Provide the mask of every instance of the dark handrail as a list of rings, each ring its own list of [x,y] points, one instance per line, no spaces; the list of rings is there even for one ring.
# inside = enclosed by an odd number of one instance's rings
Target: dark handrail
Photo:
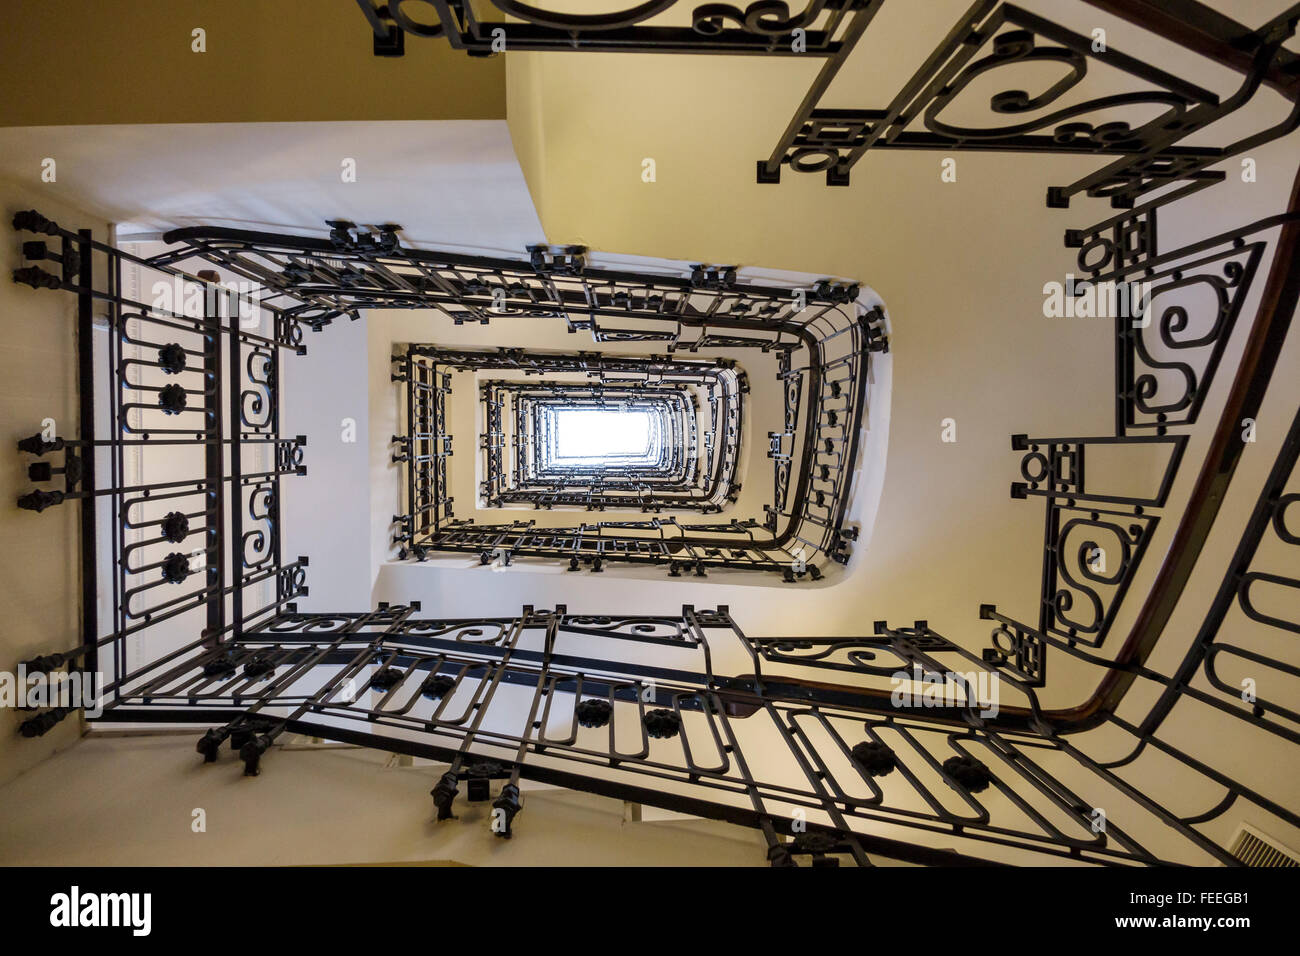
[[[1241,420],[1257,417],[1300,298],[1300,174],[1298,170],[1280,232],[1264,290],[1237,372],[1199,475],[1154,582],[1134,624],[1110,668],[1088,700],[1074,707],[1035,712],[1026,707],[1004,706],[988,725],[1014,731],[1041,717],[1059,733],[1076,733],[1097,727],[1113,713],[1147,659],[1176,607],[1221,507],[1245,446]],[[1269,30],[1253,31],[1193,0],[1084,0],[1090,4],[1168,38],[1212,60],[1245,73],[1253,69],[1252,51],[1244,40]],[[1265,83],[1293,100],[1300,98],[1300,57],[1279,54],[1265,77]],[[863,707],[890,705],[890,694],[872,689],[785,677],[784,682],[854,698]],[[962,723],[961,716],[931,712],[930,718]],[[736,695],[735,705],[744,710],[743,695]]]
[[[1088,4],[1166,38],[1209,59],[1242,73],[1249,73],[1253,67],[1252,50],[1249,45],[1257,33],[1229,17],[1195,0],[1083,0]],[[1280,52],[1264,76],[1263,83],[1292,100],[1300,93],[1300,57],[1285,51]]]
[[[1180,598],[1221,507],[1245,447],[1242,419],[1257,417],[1300,298],[1300,224],[1293,219],[1282,226],[1261,301],[1220,420],[1187,505],[1151,589],[1128,636],[1114,660],[1117,665],[1141,665],[1149,655]],[[1075,732],[1095,726],[1111,714],[1135,678],[1134,671],[1113,669],[1108,672],[1091,698],[1079,707],[1043,712],[1061,731]],[[1288,211],[1300,212],[1300,171],[1293,184]]]

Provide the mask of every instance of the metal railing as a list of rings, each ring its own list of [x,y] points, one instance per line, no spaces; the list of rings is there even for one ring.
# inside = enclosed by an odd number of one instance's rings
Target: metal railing
[[[359,235],[340,223],[330,241],[201,228],[171,234],[181,249],[137,264],[204,283],[175,265],[195,257],[271,287],[272,335],[245,333],[217,311],[186,317],[127,300],[114,273],[92,269],[92,255],[120,265],[131,257],[28,213],[15,226],[58,239],[57,251],[29,242],[27,259],[59,262],[59,273],[31,265],[14,273],[19,282],[74,292],[81,304],[83,421],[77,439],[33,435],[24,452],[64,455],[62,470],[36,468],[32,480],[64,485],[26,499],[32,508],[77,499],[83,510],[84,646],[28,663],[40,671],[104,654],[116,663],[104,720],[216,723],[197,747],[211,761],[228,739],[254,774],[276,738],[295,731],[449,762],[433,794],[440,820],[451,815],[463,782],[468,800],[492,800],[496,835],[511,836],[527,778],[755,827],[765,834],[773,863],[869,862],[873,854],[922,863],[1067,861],[1122,864],[1238,862],[1227,844],[1235,817],[1300,828],[1294,797],[1270,772],[1293,761],[1300,720],[1285,691],[1300,674],[1291,637],[1300,627],[1262,592],[1297,588],[1300,416],[1294,414],[1195,635],[1170,628],[1247,450],[1246,422],[1260,415],[1300,298],[1300,176],[1285,211],[1208,238],[1162,250],[1156,211],[1172,203],[1205,203],[1224,174],[1207,168],[1296,128],[1297,58],[1282,46],[1300,19],[1297,6],[1254,31],[1180,0],[1186,21],[1164,35],[1247,76],[1228,100],[1110,51],[1104,62],[1146,85],[1115,100],[1057,104],[1096,59],[1077,35],[1017,7],[980,0],[885,109],[830,116],[817,105],[846,48],[823,46],[828,64],[763,174],[822,165],[834,183],[871,148],[1011,149],[1118,157],[1071,185],[1049,190],[1049,205],[1064,207],[1072,195],[1107,196],[1122,213],[1064,236],[1090,286],[1140,284],[1138,314],[1114,322],[1113,435],[1012,437],[1022,461],[1012,496],[1042,502],[1046,522],[1036,625],[983,604],[993,643],[978,655],[919,621],[858,637],[746,636],[725,607],[652,616],[571,615],[565,607],[469,620],[416,617],[417,604],[365,613],[305,614],[296,609],[306,563],[245,556],[273,540],[237,523],[249,507],[271,537],[278,532],[263,488],[296,470],[300,444],[277,436],[272,369],[284,350],[301,351],[299,328],[367,307],[430,307],[457,321],[490,322],[495,309],[563,319],[601,341],[717,342],[777,352],[788,428],[772,436],[774,460],[800,463],[775,508],[790,522],[808,522],[820,467],[851,468],[870,350],[883,344],[880,316],[856,315],[856,292],[827,284],[796,310],[787,291],[738,284],[724,267],[680,279],[585,269],[579,251],[537,248],[529,264],[401,249],[394,226]],[[107,548],[121,573],[111,626],[94,616],[102,554],[94,535],[95,497],[111,500],[123,529],[157,528],[156,547],[187,530],[169,514],[138,518],[137,492],[92,447],[125,454],[135,429],[190,448],[199,463],[180,486],[194,500],[173,509],[218,546],[225,582],[187,589],[178,565],[149,561],[126,537]],[[981,74],[1040,59],[1067,67],[1067,78],[1037,99],[1011,90],[992,99],[1002,116],[1060,106],[1034,127],[952,128],[939,118],[950,100]],[[576,25],[530,16],[534,48],[657,47],[641,21],[668,5]],[[1180,142],[1240,107],[1266,85],[1294,101],[1284,121],[1220,148]],[[96,299],[112,308],[114,434],[96,436],[89,330]],[[417,373],[424,423],[409,452],[445,462],[449,447],[442,374],[430,363]],[[139,661],[122,656],[136,621],[155,625],[192,600],[193,638]],[[1233,374],[1179,516],[1164,513],[1214,382]],[[1136,493],[1097,476],[1096,457],[1114,451],[1163,455],[1155,482]],[[1049,655],[1093,676],[1096,688],[1075,706],[1046,707]],[[1160,104],[1158,118],[1138,127],[1080,126],[1078,116],[1130,101]],[[454,44],[490,44],[491,30],[459,6],[435,2]],[[277,448],[276,468],[248,474],[215,447],[245,444]],[[702,52],[778,52],[774,36],[747,29]],[[1099,0],[1094,4],[1156,29],[1171,21],[1151,3]],[[241,588],[274,579],[276,598],[258,610],[230,608]],[[879,1],[852,11],[809,7],[860,35]],[[446,473],[433,466],[411,497],[443,503]],[[1154,558],[1157,522],[1165,551],[1144,595],[1134,589],[1136,570]],[[545,357],[505,350],[502,367],[543,369]],[[1192,316],[1182,292],[1192,286],[1211,292],[1204,313]],[[841,538],[842,497],[817,504]],[[435,526],[452,518],[437,504],[410,517]],[[1123,603],[1137,606],[1121,642],[1114,633]],[[1254,316],[1243,306],[1268,263]],[[173,418],[195,419],[192,429],[164,439]],[[714,665],[723,657],[750,662],[740,675]],[[141,376],[178,375],[176,392]],[[129,578],[142,575],[165,580],[142,591]],[[1233,747],[1250,748],[1252,767],[1233,760]],[[51,711],[33,718],[32,733],[48,729]],[[786,446],[802,420],[805,440]],[[1121,558],[1101,569],[1098,551]]]

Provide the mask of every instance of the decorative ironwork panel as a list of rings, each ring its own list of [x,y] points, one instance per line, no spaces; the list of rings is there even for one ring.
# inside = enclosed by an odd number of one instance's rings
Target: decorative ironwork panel
[[[104,674],[103,692],[118,700],[144,670],[158,667],[159,647],[175,650],[176,634],[192,634],[191,647],[210,647],[237,636],[248,623],[304,593],[306,558],[286,559],[281,548],[280,512],[284,477],[304,474],[305,437],[280,434],[279,373],[283,355],[305,353],[297,321],[211,270],[193,273],[140,258],[65,229],[32,210],[15,215],[14,229],[53,237],[62,243],[63,276],[55,276],[34,264],[15,271],[15,279],[36,288],[64,289],[78,296],[88,344],[90,311],[95,301],[106,305],[108,332],[101,358],[88,346],[79,357],[83,420],[77,439],[36,434],[20,442],[19,449],[39,458],[28,467],[31,478],[42,484],[63,473],[64,491],[36,490],[19,498],[19,506],[39,511],[71,499],[80,501],[84,526],[105,519],[111,539],[90,535],[85,542],[83,601],[96,603],[101,587],[110,593],[111,620],[88,616],[84,645],[78,649],[85,671]],[[132,288],[152,282],[156,294],[148,303],[133,298],[123,277],[133,274]],[[25,256],[33,263],[51,258],[45,241],[24,243]],[[106,264],[103,274],[90,272],[94,259]],[[62,453],[62,470],[45,457]],[[96,430],[97,408],[108,427]]]

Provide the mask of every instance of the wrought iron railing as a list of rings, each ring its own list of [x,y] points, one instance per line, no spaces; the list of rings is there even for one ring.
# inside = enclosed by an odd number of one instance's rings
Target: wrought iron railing
[[[501,18],[485,21],[472,5],[458,0],[400,0],[380,3],[375,0],[356,0],[374,33],[374,53],[383,56],[403,56],[406,36],[446,38],[451,45],[474,56],[488,56],[506,50],[582,50],[616,52],[660,52],[705,53],[832,57],[846,52],[880,4],[854,0],[813,0],[805,11],[790,17],[787,7],[753,4],[745,10],[720,2],[694,6],[671,0],[651,0],[617,12],[590,14],[550,11],[511,0],[492,0]],[[803,33],[801,50],[789,46],[789,34],[798,28]],[[670,23],[655,22],[675,7],[681,7]]]
[[[777,354],[786,404],[783,430],[772,434],[773,498],[761,521],[696,526],[699,547],[688,545],[675,519],[601,529],[593,553],[580,547],[581,559],[648,561],[703,575],[709,567],[767,570],[792,580],[821,578],[826,560],[846,563],[856,530],[847,524],[848,486],[857,461],[870,354],[888,348],[881,305],[859,302],[860,286],[826,278],[805,289],[738,282],[734,267],[698,265],[681,277],[588,267],[581,247],[533,246],[528,262],[412,249],[400,245],[395,223],[359,233],[355,224],[337,219],[328,240],[209,227],[178,229],[163,237],[180,247],[155,259],[161,264],[200,259],[268,289],[266,300],[292,319],[320,328],[343,315],[357,316],[361,308],[418,308],[432,310],[456,322],[489,323],[494,315],[524,315],[540,319],[563,319],[568,329],[589,331],[598,343],[661,341],[670,352],[752,348]],[[485,553],[505,547],[518,554],[551,554],[570,549],[569,541],[520,542],[516,536],[531,533],[526,524],[493,532],[469,525],[439,539],[439,549]],[[439,433],[411,461],[429,461],[429,474],[419,476],[418,495],[445,495],[450,436]],[[431,396],[431,414],[440,422],[441,388],[431,380],[416,382],[416,391]],[[421,506],[421,516],[435,521],[451,517],[447,501]],[[651,536],[666,543],[645,546]]]
[[[194,648],[238,639],[247,623],[304,593],[305,558],[287,559],[282,555],[280,511],[284,477],[304,474],[304,437],[280,434],[279,376],[284,354],[306,354],[297,321],[210,272],[192,273],[142,258],[63,227],[31,210],[14,216],[15,229],[48,237],[23,244],[28,262],[59,261],[58,274],[34,263],[14,271],[15,280],[35,288],[62,289],[78,295],[81,422],[76,438],[38,432],[19,443],[19,450],[33,457],[29,477],[42,485],[61,475],[62,489],[39,488],[18,498],[19,507],[40,511],[76,500],[81,506],[83,643],[75,653],[86,673],[103,673],[108,699],[119,700],[122,686],[142,663],[137,648],[155,646],[160,634],[194,636]],[[102,313],[108,330],[101,366],[93,349],[93,322]],[[112,621],[101,621],[96,610],[102,589],[112,608]],[[96,429],[97,415],[108,427]]]
[[[786,544],[764,530],[753,516],[722,524],[655,517],[640,521],[611,520],[557,528],[522,519],[506,523],[483,523],[455,518],[448,474],[447,442],[427,430],[430,422],[446,420],[445,401],[451,390],[449,368],[525,372],[533,376],[553,376],[576,372],[595,377],[602,392],[630,384],[628,395],[645,395],[645,383],[708,389],[711,415],[706,466],[700,470],[701,491],[682,496],[671,487],[659,490],[640,480],[621,490],[602,475],[598,485],[588,481],[585,490],[546,487],[508,491],[500,485],[502,442],[494,437],[495,389],[489,388],[484,432],[487,487],[492,500],[525,502],[540,507],[570,503],[598,510],[635,507],[654,514],[696,500],[702,512],[718,513],[741,493],[737,473],[747,378],[732,361],[578,353],[453,350],[410,345],[394,361],[394,378],[406,384],[406,413],[395,459],[403,465],[406,492],[404,513],[396,518],[401,555],[422,560],[439,551],[475,553],[486,563],[499,559],[507,564],[519,557],[549,557],[566,562],[573,571],[584,565],[598,571],[610,560],[664,565],[673,576],[717,566],[765,569],[795,577]]]
[[[731,386],[723,397],[714,383],[706,383],[703,400],[687,385],[669,381],[620,388],[614,385],[534,384],[491,380],[480,386],[485,423],[482,445],[484,472],[481,493],[489,506],[528,505],[535,508],[580,507],[589,510],[624,508],[657,513],[664,510],[720,511],[740,493],[736,475],[740,438],[741,402],[733,371],[724,369],[719,379]],[[625,464],[612,459],[568,465],[556,456],[558,417],[563,411],[594,411],[616,414],[643,411],[656,424],[660,458],[652,466]],[[708,411],[708,417],[697,416],[697,406]]]
[[[758,828],[766,835],[773,863],[867,861],[874,854],[923,863],[975,863],[1009,850],[1088,863],[1235,862],[1202,828],[1239,801],[1294,823],[1297,815],[1123,719],[1110,720],[1133,744],[1132,752],[1117,760],[1097,758],[1085,742],[1061,735],[1042,720],[1033,689],[1002,674],[920,622],[858,638],[748,638],[723,608],[657,616],[588,616],[526,607],[515,617],[456,620],[417,617],[418,606],[382,606],[372,614],[306,614],[289,607],[233,645],[202,651],[139,674],[107,719],[216,722],[197,748],[212,763],[227,740],[254,775],[273,743],[288,732],[353,742],[450,763],[432,792],[439,820],[452,818],[457,797],[492,802],[495,835],[509,838],[522,803],[521,780],[538,780]],[[1171,809],[1197,777],[1223,794],[1210,808],[1192,812]],[[1032,719],[999,721],[999,699],[1010,693],[1028,700]],[[713,659],[749,657],[752,674],[717,674]],[[901,700],[886,709],[873,705],[869,689],[891,683]],[[907,833],[943,834],[946,851],[911,842]],[[855,682],[830,688],[819,681],[830,676]]]
[[[819,59],[823,64],[769,156],[756,164],[759,183],[778,183],[784,166],[795,172],[824,172],[828,185],[848,186],[852,168],[872,149],[985,150],[1113,156],[1103,167],[1069,184],[1048,188],[1048,205],[1066,207],[1073,195],[1106,196],[1123,208],[1167,185],[1192,179],[1212,166],[1298,128],[1300,104],[1275,126],[1221,147],[1190,146],[1188,140],[1242,106],[1265,84],[1286,91],[1296,105],[1300,79],[1297,55],[1283,46],[1295,30],[1296,10],[1293,6],[1253,32],[1197,2],[1154,5],[1146,0],[1085,0],[1091,5],[1148,26],[1246,74],[1239,88],[1227,98],[1009,2],[975,0],[887,105],[845,108],[824,105],[834,82],[886,0],[811,0],[793,15],[786,4],[752,3],[745,9],[721,3],[650,2],[615,13],[586,15],[555,12],[506,0],[491,0],[501,18],[485,21],[465,3],[448,0],[391,3],[357,0],[373,32],[376,55],[403,55],[405,36],[445,37],[452,46],[479,56],[502,52],[551,50],[762,55]],[[1036,96],[1021,89],[1019,79],[987,101],[994,123],[977,126],[951,117],[962,112],[963,92],[1027,62],[1061,67],[1062,77]],[[1089,70],[1106,71],[1122,78],[1123,91],[1089,98],[1077,92]],[[1122,119],[1091,123],[1084,118],[1138,106],[1155,107],[1157,114],[1135,126]],[[423,7],[423,21],[411,12]]]
[[[27,266],[14,278],[79,295],[83,418],[77,439],[32,436],[23,451],[63,454],[63,470],[35,468],[37,483],[58,475],[62,491],[25,499],[35,508],[79,499],[83,516],[84,646],[28,663],[46,669],[112,666],[105,720],[215,723],[197,747],[209,761],[227,739],[255,774],[273,742],[287,732],[327,737],[450,763],[432,794],[441,820],[465,797],[492,801],[498,836],[511,836],[527,778],[755,827],[766,835],[772,862],[868,862],[875,855],[919,862],[1236,863],[1228,842],[1235,819],[1300,828],[1294,797],[1270,770],[1294,761],[1300,716],[1286,697],[1287,681],[1300,677],[1290,637],[1300,624],[1263,598],[1264,589],[1295,589],[1300,414],[1291,419],[1197,633],[1180,636],[1171,626],[1249,445],[1300,300],[1300,177],[1287,210],[1228,232],[1162,252],[1156,212],[1171,202],[1205,202],[1223,174],[1206,168],[1295,129],[1294,105],[1284,122],[1219,148],[1181,142],[1239,107],[1264,85],[1297,99],[1296,57],[1282,46],[1300,20],[1296,7],[1255,31],[1199,14],[1165,35],[1247,75],[1239,90],[1221,103],[1206,91],[1109,51],[1104,62],[1159,91],[1120,94],[1120,100],[1061,106],[1033,128],[953,129],[938,117],[975,76],[1019,62],[1046,60],[1071,70],[1045,97],[1006,93],[993,100],[995,113],[1052,108],[1096,59],[1078,36],[1009,4],[977,2],[887,109],[832,117],[817,105],[845,54],[844,40],[817,39],[828,63],[767,166],[768,177],[822,162],[833,182],[872,147],[1096,152],[1117,159],[1048,197],[1062,207],[1073,194],[1103,195],[1124,211],[1111,219],[1067,233],[1090,284],[1145,285],[1137,294],[1141,322],[1119,317],[1113,335],[1114,434],[1087,437],[1013,437],[1022,459],[1014,498],[1041,499],[1046,518],[1036,626],[986,604],[980,618],[993,624],[993,645],[978,655],[919,621],[905,628],[878,621],[869,637],[747,636],[724,607],[677,614],[585,616],[527,607],[519,615],[450,620],[416,617],[419,606],[381,606],[375,613],[304,614],[292,602],[302,592],[304,561],[281,561],[267,488],[296,469],[300,443],[277,436],[273,376],[283,350],[300,351],[299,321],[319,325],[361,307],[431,307],[458,321],[490,321],[494,308],[565,318],[600,341],[683,339],[774,349],[795,398],[785,402],[792,432],[803,414],[815,449],[825,428],[857,429],[867,353],[881,342],[880,318],[845,316],[856,294],[832,286],[814,292],[815,317],[793,329],[797,315],[778,292],[734,284],[726,270],[699,270],[693,280],[586,271],[575,250],[535,249],[531,272],[510,261],[416,252],[399,247],[394,226],[359,236],[339,223],[333,242],[201,228],[172,234],[180,250],[141,261],[28,213],[15,226],[56,238],[24,247],[29,260],[59,262],[58,273]],[[94,500],[110,500],[123,530],[158,527],[152,548],[187,530],[166,513],[142,520],[136,498],[177,492],[193,497],[173,508],[205,541],[228,579],[189,590],[175,563],[147,561],[133,539],[117,538],[114,622],[97,621]],[[273,290],[266,335],[206,308],[198,317],[128,301],[116,272],[127,261],[188,283],[210,283],[174,267],[196,256]],[[544,23],[542,16],[518,34],[534,47],[655,49],[656,36],[702,52],[779,52],[772,36],[722,34],[717,48],[637,23],[668,5],[580,24]],[[196,419],[168,441],[190,449],[197,463],[180,485],[125,483],[119,462],[175,417]],[[98,393],[88,343],[95,300],[108,301],[117,360],[110,365],[114,431],[96,436],[93,397]],[[1234,338],[1242,344],[1232,378],[1179,515],[1163,514]],[[417,374],[426,425],[408,452],[446,462],[445,389],[434,365]],[[1091,464],[1107,450],[1161,455],[1158,479],[1137,493],[1099,479]],[[1141,97],[1164,107],[1158,118],[1136,128],[1077,126],[1080,113]],[[172,612],[192,601],[187,638],[140,658],[130,656],[131,627],[184,619]],[[1049,656],[1096,680],[1082,702],[1045,705]],[[435,2],[452,42],[484,52],[492,27],[473,20],[465,7]],[[856,38],[879,6],[814,7]],[[1144,1],[1094,4],[1152,26],[1171,22]],[[248,445],[276,448],[276,467],[245,473],[235,452]],[[275,580],[276,596],[259,610],[231,608],[241,589]],[[1144,595],[1135,590],[1137,568],[1152,560],[1158,521],[1164,554]],[[377,31],[390,39],[402,3],[390,3]],[[276,542],[269,561],[246,557],[245,543]],[[1193,317],[1184,291],[1209,291],[1209,306]],[[1115,609],[1129,601],[1132,620],[1120,642]],[[248,538],[246,506],[272,537]],[[1267,262],[1255,315],[1243,309]],[[791,510],[807,506],[807,464]],[[34,734],[49,728],[52,710],[31,719]],[[541,360],[503,353],[515,368]],[[1252,768],[1225,750],[1249,748]],[[807,365],[795,366],[796,348],[807,348]],[[1095,555],[1120,556],[1101,571]],[[106,280],[91,256],[108,257]]]
[[[600,353],[558,354],[512,350],[479,353],[413,346],[400,361],[396,375],[407,383],[407,420],[418,427],[401,437],[398,458],[406,468],[407,512],[399,518],[398,542],[407,554],[423,560],[433,550],[478,553],[483,559],[548,556],[599,570],[609,561],[664,565],[671,575],[704,574],[712,567],[775,572],[787,580],[821,577],[825,558],[845,562],[854,530],[846,525],[848,483],[855,469],[866,387],[866,364],[871,350],[884,347],[881,310],[823,304],[801,308],[791,291],[726,284],[709,291],[707,310],[713,314],[767,313],[769,318],[730,318],[730,325],[753,333],[730,337],[732,348],[776,349],[785,406],[782,430],[770,434],[774,476],[773,496],[762,515],[718,523],[688,522],[672,517],[633,521],[605,521],[569,527],[537,526],[532,520],[488,525],[454,519],[448,491],[448,438],[423,430],[428,422],[445,422],[445,398],[450,385],[442,366],[555,375],[569,373],[596,374],[610,387],[624,381],[706,381],[721,390],[727,420],[712,431],[720,445],[714,461],[716,486],[736,470],[747,381],[730,360],[707,362],[663,356],[641,358]],[[588,297],[596,312],[631,308],[647,319],[650,298],[678,329],[700,321],[691,281],[650,276],[609,278],[585,269],[581,281],[609,291]],[[848,300],[851,294],[828,285],[821,294]],[[495,443],[489,447],[488,475],[495,474]],[[792,364],[798,342],[809,364]],[[651,512],[668,503],[657,497],[642,508]],[[721,497],[730,500],[739,489],[727,486]],[[647,290],[654,285],[667,287],[662,297]],[[723,504],[712,502],[702,511],[721,511]],[[740,307],[730,296],[739,296],[750,304]]]

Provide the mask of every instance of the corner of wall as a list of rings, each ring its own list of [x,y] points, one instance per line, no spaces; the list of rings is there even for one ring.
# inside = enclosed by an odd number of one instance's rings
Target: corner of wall
[[[529,53],[515,53],[506,58],[506,118],[512,144],[535,208],[549,240],[551,239],[545,202],[546,146],[544,131],[545,106],[542,95],[545,54]]]

